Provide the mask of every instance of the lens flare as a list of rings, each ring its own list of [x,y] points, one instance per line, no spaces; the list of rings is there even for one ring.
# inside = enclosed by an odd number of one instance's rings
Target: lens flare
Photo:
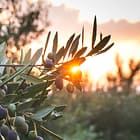
[[[74,73],[75,73],[80,69],[79,66],[74,66],[73,68],[72,66],[71,72]]]

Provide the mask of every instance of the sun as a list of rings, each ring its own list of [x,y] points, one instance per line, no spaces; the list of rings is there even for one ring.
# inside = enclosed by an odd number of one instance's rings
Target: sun
[[[75,73],[80,70],[80,67],[78,66],[73,66],[71,70],[72,73]]]

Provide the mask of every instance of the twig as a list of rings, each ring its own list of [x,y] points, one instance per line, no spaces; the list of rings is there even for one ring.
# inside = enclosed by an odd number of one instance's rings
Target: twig
[[[27,64],[0,64],[0,67],[22,67],[26,65]],[[34,67],[39,67],[44,65],[42,64],[35,64],[37,65],[33,64],[35,65],[29,65],[27,66]]]
[[[49,130],[45,127],[42,125],[39,127],[41,128],[45,131],[59,140],[63,140],[64,139],[53,132]]]

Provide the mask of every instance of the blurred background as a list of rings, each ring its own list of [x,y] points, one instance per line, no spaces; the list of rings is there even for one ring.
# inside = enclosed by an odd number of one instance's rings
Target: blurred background
[[[82,32],[83,25],[85,29],[85,36],[84,45],[91,47],[90,43],[92,31],[92,25],[95,14],[97,18],[97,31],[98,36],[97,40],[100,39],[100,34],[106,35],[110,34],[112,36],[111,41],[115,43],[114,47],[104,54],[90,58],[90,56],[87,60],[81,67],[83,74],[83,83],[85,94],[82,94],[77,91],[72,94],[68,94],[65,89],[61,93],[55,94],[48,101],[56,104],[65,103],[67,104],[67,108],[63,118],[53,124],[48,124],[48,127],[57,131],[68,140],[85,140],[83,139],[92,140],[97,138],[110,140],[119,139],[127,140],[132,139],[136,140],[140,138],[139,133],[140,128],[139,113],[140,109],[139,108],[140,102],[139,98],[140,90],[140,18],[139,10],[140,0],[131,1],[133,0],[108,0],[104,1],[98,0],[77,1],[73,0],[14,0],[0,0],[0,42],[6,40],[8,45],[7,50],[7,57],[12,59],[13,63],[17,63],[19,61],[20,49],[28,50],[30,47],[32,50],[32,55],[39,47],[44,47],[48,31],[52,32],[51,38],[57,30],[59,34],[59,46],[65,45],[70,36],[74,33],[78,34]],[[125,121],[121,125],[122,117]],[[52,42],[49,43],[51,50],[52,44]],[[40,65],[41,61],[38,62]]]

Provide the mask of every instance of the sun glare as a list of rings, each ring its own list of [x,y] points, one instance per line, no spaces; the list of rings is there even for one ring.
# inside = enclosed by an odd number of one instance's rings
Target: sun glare
[[[71,71],[73,72],[71,73],[75,73],[80,69],[79,66],[76,66],[72,67]]]

